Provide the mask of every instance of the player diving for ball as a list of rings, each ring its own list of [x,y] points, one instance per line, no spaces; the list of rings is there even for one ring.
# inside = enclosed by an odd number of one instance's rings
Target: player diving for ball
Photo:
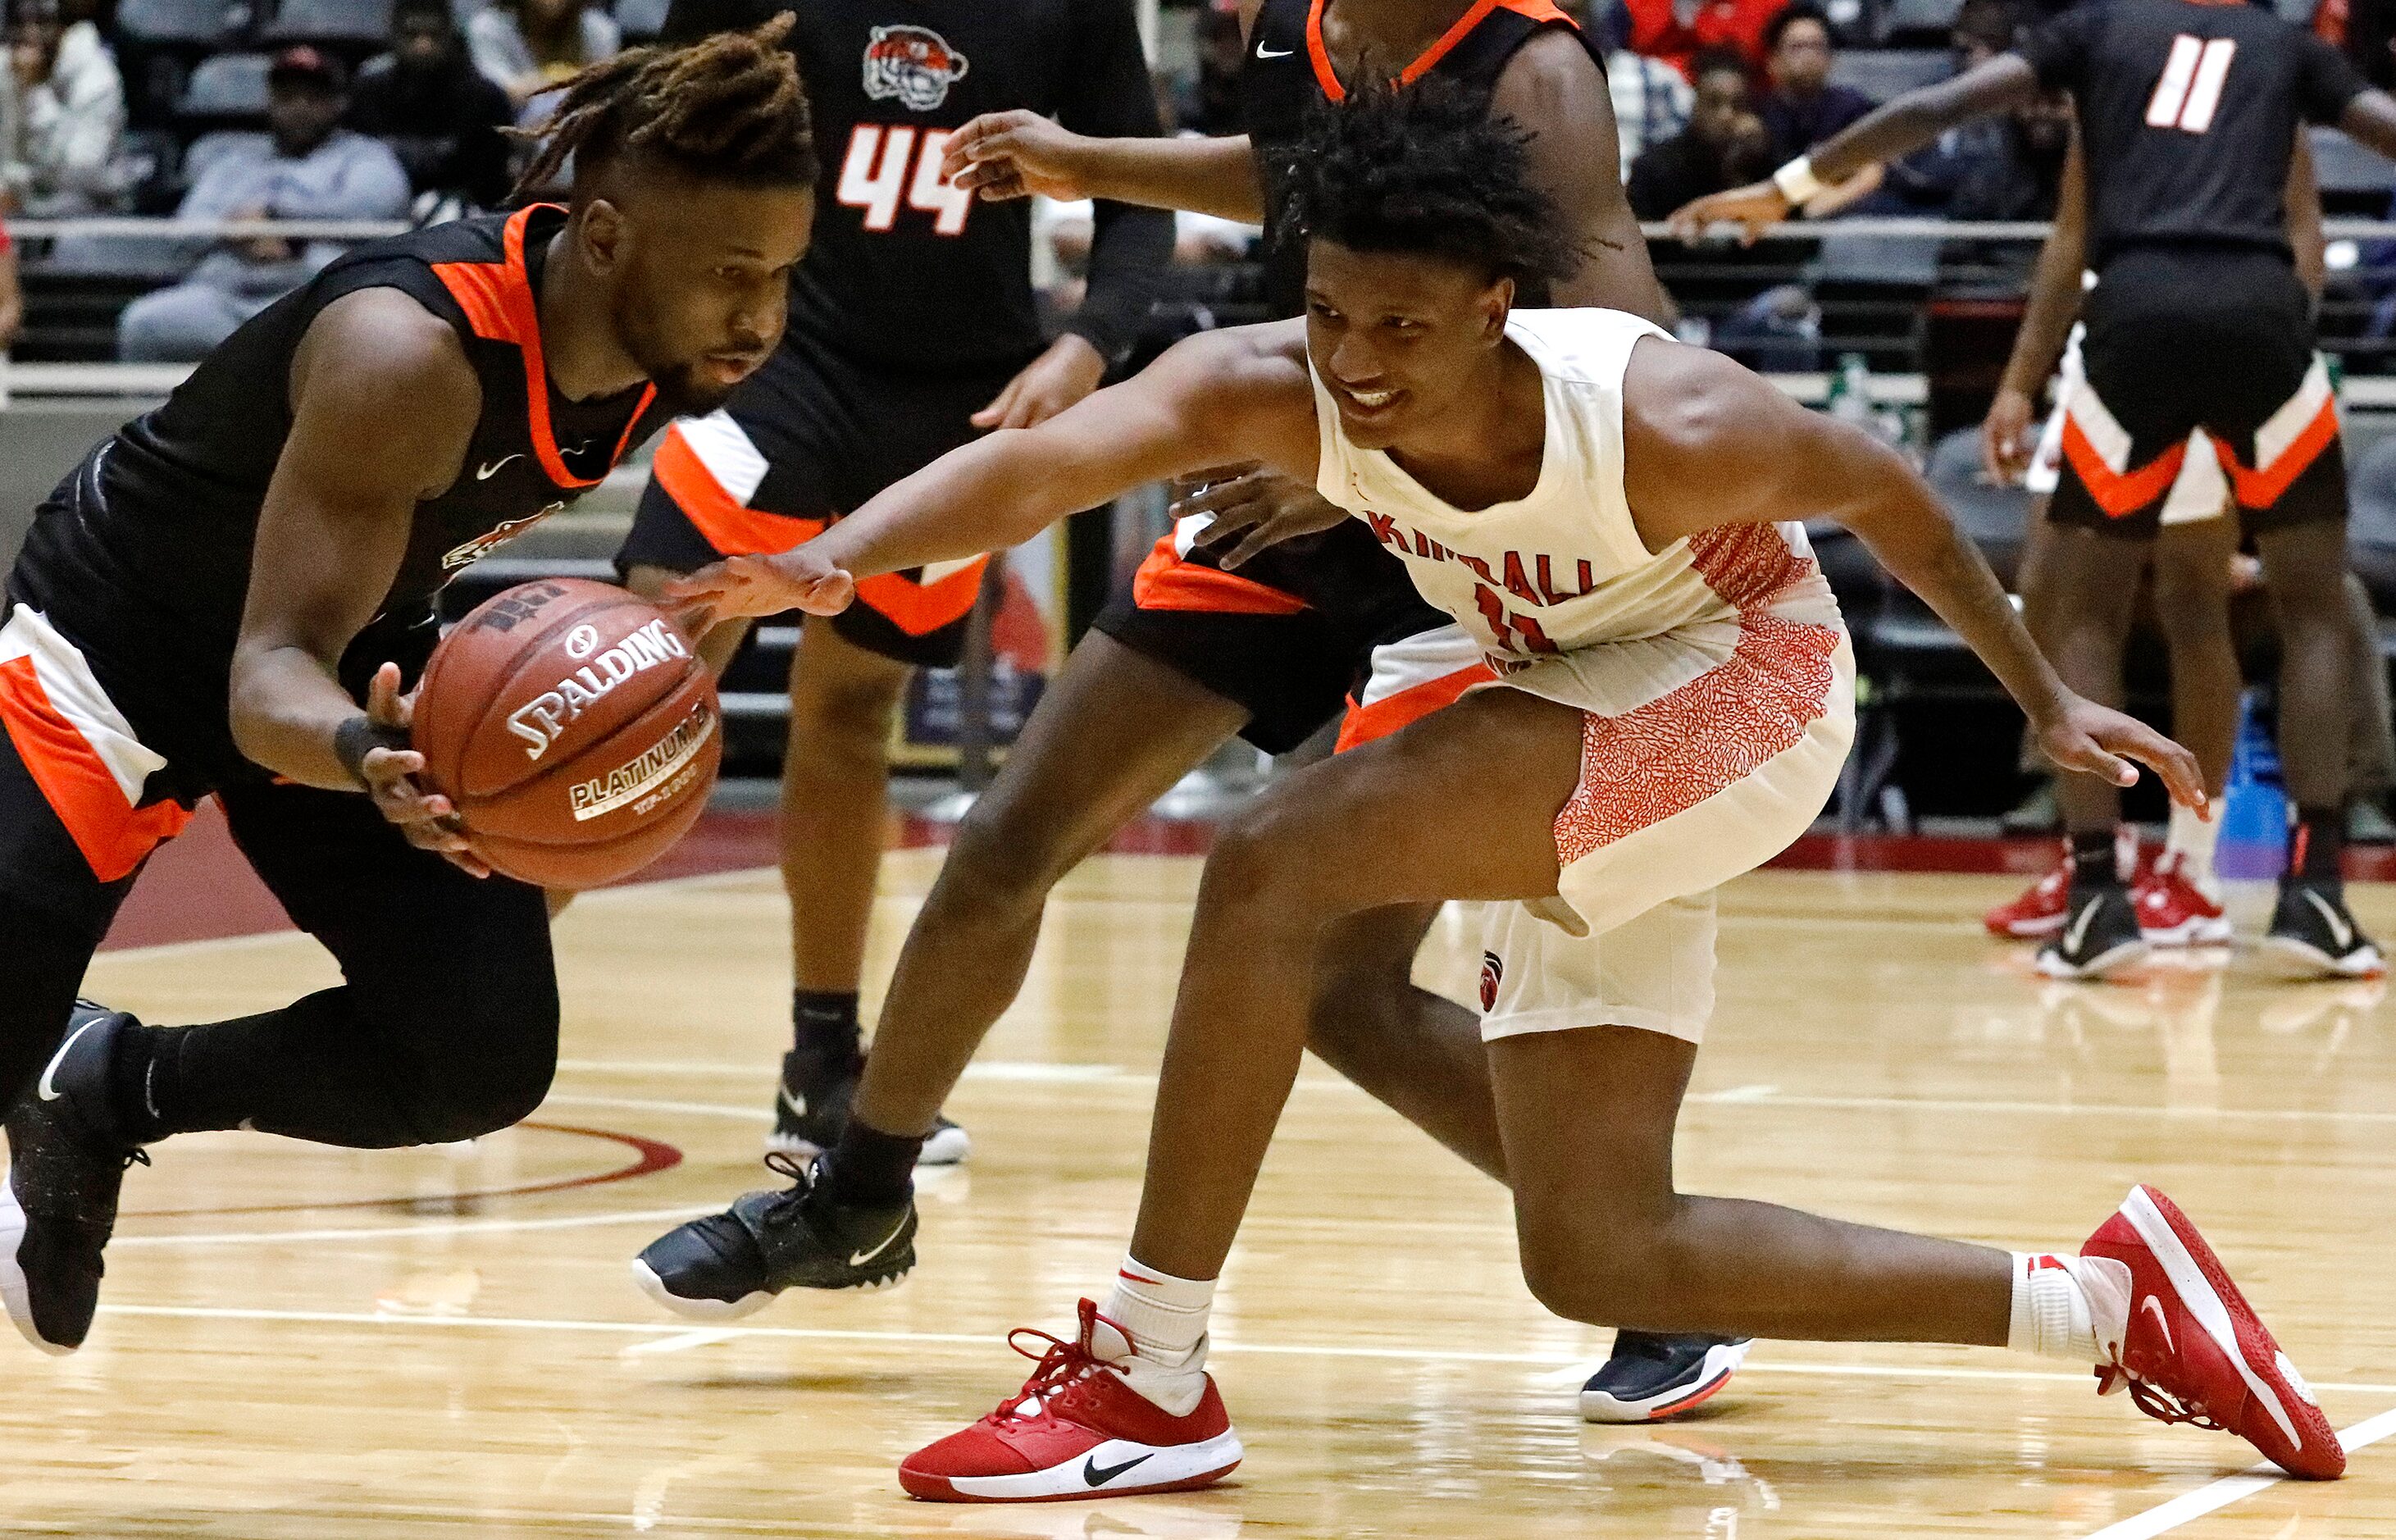
[[[233,333],[168,400],[97,446],[40,511],[8,580],[0,663],[0,1082],[12,1161],[0,1207],[0,1293],[18,1329],[49,1352],[73,1351],[89,1330],[124,1169],[161,1136],[238,1127],[358,1148],[459,1141],[513,1124],[544,1098],[554,1068],[559,1009],[542,893],[482,871],[440,799],[418,787],[402,684],[432,648],[436,591],[459,568],[599,483],[623,454],[678,413],[709,410],[763,362],[782,331],[789,273],[807,245],[817,164],[801,83],[779,42],[787,19],[679,51],[632,50],[569,82],[526,185],[544,186],[572,156],[570,203],[446,224],[359,247]],[[87,962],[150,852],[211,793],[266,886],[339,962],[345,982],[281,1009],[232,1021],[165,1030],[73,998]]]
[[[1176,508],[1176,525],[1094,621],[965,821],[906,940],[867,1054],[857,1059],[852,993],[845,1038],[787,1059],[777,1127],[792,1126],[790,1095],[805,1099],[805,1135],[825,1153],[790,1189],[744,1195],[726,1211],[676,1228],[644,1251],[635,1274],[660,1304],[702,1320],[747,1312],[786,1287],[839,1288],[888,1281],[913,1266],[913,1231],[877,1248],[841,1244],[850,1235],[886,1240],[916,1162],[953,1157],[962,1136],[939,1113],[981,1041],[1023,986],[1049,888],[1235,734],[1268,753],[1288,752],[1337,719],[1343,749],[1395,730],[1486,677],[1477,644],[1415,592],[1399,563],[1336,508],[1273,471],[1229,469]],[[1617,174],[1616,126],[1597,45],[1548,0],[1243,0],[1242,135],[1217,139],[1125,134],[1025,110],[982,113],[942,139],[943,168],[1005,211],[1025,192],[1205,212],[1263,225],[1266,299],[1277,317],[1300,313],[1304,282],[1303,243],[1288,238],[1260,173],[1265,152],[1294,140],[1310,108],[1342,99],[1351,84],[1393,76],[1457,83],[1539,130],[1527,160],[1576,252],[1565,271],[1532,281],[1526,303],[1606,304],[1662,319],[1670,314]],[[1493,1178],[1507,1173],[1473,1015],[1412,981],[1412,964],[1437,904],[1372,909],[1346,922],[1319,977],[1309,1046],[1327,1063]],[[1579,1399],[1592,1421],[1643,1421],[1679,1414],[1722,1389],[1748,1348],[1732,1338],[1624,1332]],[[659,453],[661,479],[682,460],[675,445],[733,442],[722,423],[679,428]],[[904,583],[884,576],[838,618],[844,629],[872,628],[871,600]],[[836,1057],[846,1078],[832,1086],[791,1070]],[[777,378],[776,364],[729,406],[731,419]],[[863,934],[861,906],[849,931],[848,989]],[[888,466],[883,485],[933,457]],[[734,462],[758,463],[742,436]],[[792,872],[824,870],[820,851]]]
[[[728,613],[839,609],[861,577],[1022,534],[1131,485],[1210,465],[1257,459],[1315,486],[1388,544],[1424,594],[1481,640],[1494,681],[1392,735],[1294,773],[1222,828],[1205,868],[1162,1072],[1138,1229],[1115,1281],[994,1414],[907,1459],[900,1480],[919,1497],[1004,1502],[1205,1485],[1244,1453],[1204,1363],[1211,1297],[1298,1064],[1320,951],[1344,918],[1374,906],[1462,896],[1488,903],[1483,1030],[1529,1287],[1552,1310],[1582,1321],[1773,1337],[2008,1345],[2094,1363],[2158,1414],[2213,1418],[2296,1472],[2334,1475],[2344,1463],[2335,1434],[2186,1219],[2143,1187],[2075,1254],[2020,1255],[1677,1191],[1671,1168],[1674,1123],[1713,998],[1714,888],[1785,848],[1824,807],[1853,735],[1853,654],[1800,522],[1826,516],[1853,530],[1969,643],[2019,703],[2057,763],[2125,781],[2148,763],[2181,802],[2203,801],[2193,757],[2151,730],[2063,686],[1985,564],[1902,457],[1865,434],[1802,408],[1749,371],[1617,311],[1511,312],[1517,283],[1571,259],[1551,208],[1524,179],[1523,138],[1471,100],[1418,87],[1327,112],[1289,162],[1290,219],[1309,239],[1306,318],[1201,337],[1042,428],[995,435],[909,478],[816,542],[695,575],[680,594]]]

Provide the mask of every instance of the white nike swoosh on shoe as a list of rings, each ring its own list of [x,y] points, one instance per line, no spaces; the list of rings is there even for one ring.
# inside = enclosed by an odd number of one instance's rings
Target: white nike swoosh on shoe
[[[54,1101],[62,1095],[54,1085],[55,1072],[81,1036],[100,1023],[97,1021],[87,1021],[74,1030],[65,1041],[46,1067],[37,1087],[38,1095],[42,1101]]]
[[[2089,900],[2067,928],[2064,935],[2064,951],[2068,953],[2079,951],[2084,940],[2088,929],[2103,902],[2103,896],[2099,896]]]
[[[862,1267],[889,1249],[906,1230],[908,1221],[903,1217],[898,1225],[885,1241],[870,1250],[852,1254],[847,1261],[852,1268]]]
[[[2308,889],[2302,892],[2302,896],[2313,905],[2330,929],[2341,951],[2351,949],[2354,938],[2354,928],[2338,910],[2318,894]]]
[[[802,1096],[793,1096],[787,1085],[777,1088],[781,1104],[795,1116],[804,1117],[807,1115],[808,1108],[805,1099]]]
[[[2164,1336],[2166,1350],[2176,1352],[2176,1343],[2165,1314],[2156,1296],[2150,1294],[2141,1300],[2141,1310],[2150,1315]]]

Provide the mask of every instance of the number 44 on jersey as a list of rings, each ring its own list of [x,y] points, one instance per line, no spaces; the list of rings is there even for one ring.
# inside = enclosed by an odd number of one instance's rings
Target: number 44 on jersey
[[[907,207],[935,215],[932,231],[941,236],[956,236],[963,232],[973,204],[973,194],[942,176],[943,149],[952,130],[859,123],[855,126],[843,162],[836,192],[840,205],[864,209],[863,228],[877,232],[892,230],[903,198]]]

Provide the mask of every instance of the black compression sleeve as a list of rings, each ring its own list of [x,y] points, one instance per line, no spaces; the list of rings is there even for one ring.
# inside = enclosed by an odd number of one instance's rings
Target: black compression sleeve
[[[1130,350],[1162,286],[1162,272],[1173,257],[1174,219],[1170,212],[1100,201],[1095,207],[1086,295],[1079,310],[1063,323],[1066,330],[1086,338],[1111,364],[1118,363]],[[1162,134],[1155,96],[1130,0],[1073,0],[1075,60],[1068,78],[1072,82],[1057,115],[1062,127],[1095,138],[1153,138]]]

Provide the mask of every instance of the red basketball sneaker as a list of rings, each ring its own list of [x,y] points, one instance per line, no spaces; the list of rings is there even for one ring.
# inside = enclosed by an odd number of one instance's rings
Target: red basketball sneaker
[[[2111,1323],[2098,1322],[2099,1336],[2110,1359],[2097,1367],[2100,1395],[2126,1388],[2140,1410],[2165,1423],[2184,1422],[2237,1434],[2292,1474],[2315,1479],[2336,1479],[2346,1467],[2345,1451],[2301,1376],[2245,1302],[2214,1252],[2185,1215],[2165,1196],[2141,1184],[2082,1247],[2083,1257],[2109,1258],[2126,1267],[2130,1277],[2127,1319],[2117,1341],[2105,1341]]]
[[[902,1488],[916,1498],[952,1502],[1039,1502],[1191,1490],[1210,1484],[1232,1471],[1245,1454],[1210,1375],[1195,1409],[1175,1417],[1133,1388],[1120,1372],[1127,1356],[1127,1338],[1085,1298],[1079,1303],[1079,1335],[1070,1343],[1032,1328],[1010,1334],[1009,1345],[1039,1364],[1021,1389],[978,1423],[916,1452],[900,1465]],[[1103,1357],[1093,1345],[1093,1335],[1101,1327],[1126,1349]],[[1028,1335],[1051,1345],[1037,1356],[1015,1341]]]
[[[2170,851],[2140,873],[2133,887],[2133,899],[2141,934],[2150,945],[2175,947],[2219,945],[2230,941],[2233,930],[2221,903],[2187,876],[2179,856]]]
[[[2059,933],[2065,922],[2070,870],[2068,845],[2058,862],[2018,897],[1986,913],[1983,923],[1993,936],[2014,939],[2043,939]]]

